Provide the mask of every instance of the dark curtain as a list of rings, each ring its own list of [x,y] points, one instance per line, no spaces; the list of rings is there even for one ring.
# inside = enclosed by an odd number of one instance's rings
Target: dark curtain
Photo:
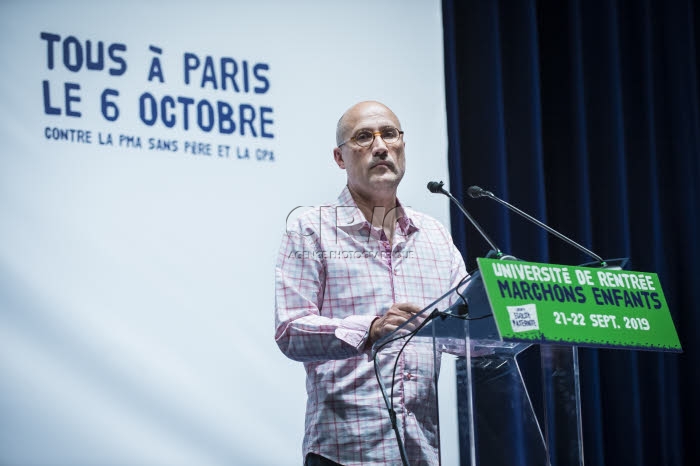
[[[580,348],[585,465],[694,465],[698,463],[700,402],[699,320],[700,259],[698,218],[700,203],[699,122],[697,49],[700,38],[698,5],[689,0],[547,0],[443,0],[446,88],[451,192],[461,200],[503,251],[529,261],[576,265],[592,259],[488,199],[467,199],[466,188],[476,184],[515,205],[605,258],[630,257],[629,269],[658,273],[684,350],[682,354],[608,349]],[[470,269],[476,268],[476,257],[484,256],[489,247],[456,209],[451,212],[454,238]]]

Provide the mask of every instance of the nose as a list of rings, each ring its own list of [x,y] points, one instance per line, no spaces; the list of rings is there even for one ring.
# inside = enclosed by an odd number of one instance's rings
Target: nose
[[[371,146],[373,156],[379,156],[386,157],[388,154],[388,148],[387,144],[383,139],[380,134],[375,134],[375,136]]]

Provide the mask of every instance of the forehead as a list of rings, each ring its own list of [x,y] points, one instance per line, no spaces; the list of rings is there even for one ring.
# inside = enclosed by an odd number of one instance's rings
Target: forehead
[[[399,121],[392,111],[381,105],[375,104],[371,104],[358,107],[354,109],[348,114],[347,125],[351,130],[356,130],[365,128],[372,129],[377,129],[388,126],[394,126],[399,127]]]

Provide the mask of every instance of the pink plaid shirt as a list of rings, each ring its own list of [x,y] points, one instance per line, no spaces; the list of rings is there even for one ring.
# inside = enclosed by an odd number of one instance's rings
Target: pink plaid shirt
[[[401,465],[401,459],[394,431],[376,379],[370,349],[366,347],[369,327],[375,318],[384,314],[395,302],[412,302],[423,308],[458,284],[467,274],[463,260],[446,228],[433,218],[402,206],[391,248],[383,230],[372,227],[365,219],[346,186],[335,203],[310,210],[299,217],[283,236],[276,267],[276,341],[285,356],[304,363],[306,371],[307,404],[303,455],[313,452],[345,465]],[[416,338],[402,353],[398,361],[397,381],[393,388],[393,401],[410,465],[439,464],[436,403],[433,382],[434,361],[432,347]],[[383,375],[391,372],[400,344],[394,344],[378,353]],[[381,378],[389,391],[391,386],[389,377]]]

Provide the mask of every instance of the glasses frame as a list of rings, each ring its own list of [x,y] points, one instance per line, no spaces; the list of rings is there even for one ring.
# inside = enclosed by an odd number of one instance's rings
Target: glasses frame
[[[370,147],[373,143],[378,134],[386,144],[393,144],[399,141],[405,132],[395,127],[386,127],[379,131],[371,131],[364,129],[358,131],[355,135],[337,145],[338,148],[351,141],[355,142],[359,147]],[[364,131],[370,132],[372,135],[372,139],[368,145],[362,145],[357,142],[356,139],[357,134]],[[397,140],[392,142],[387,142],[382,136],[382,132],[388,129],[393,129],[397,130],[399,134]]]

